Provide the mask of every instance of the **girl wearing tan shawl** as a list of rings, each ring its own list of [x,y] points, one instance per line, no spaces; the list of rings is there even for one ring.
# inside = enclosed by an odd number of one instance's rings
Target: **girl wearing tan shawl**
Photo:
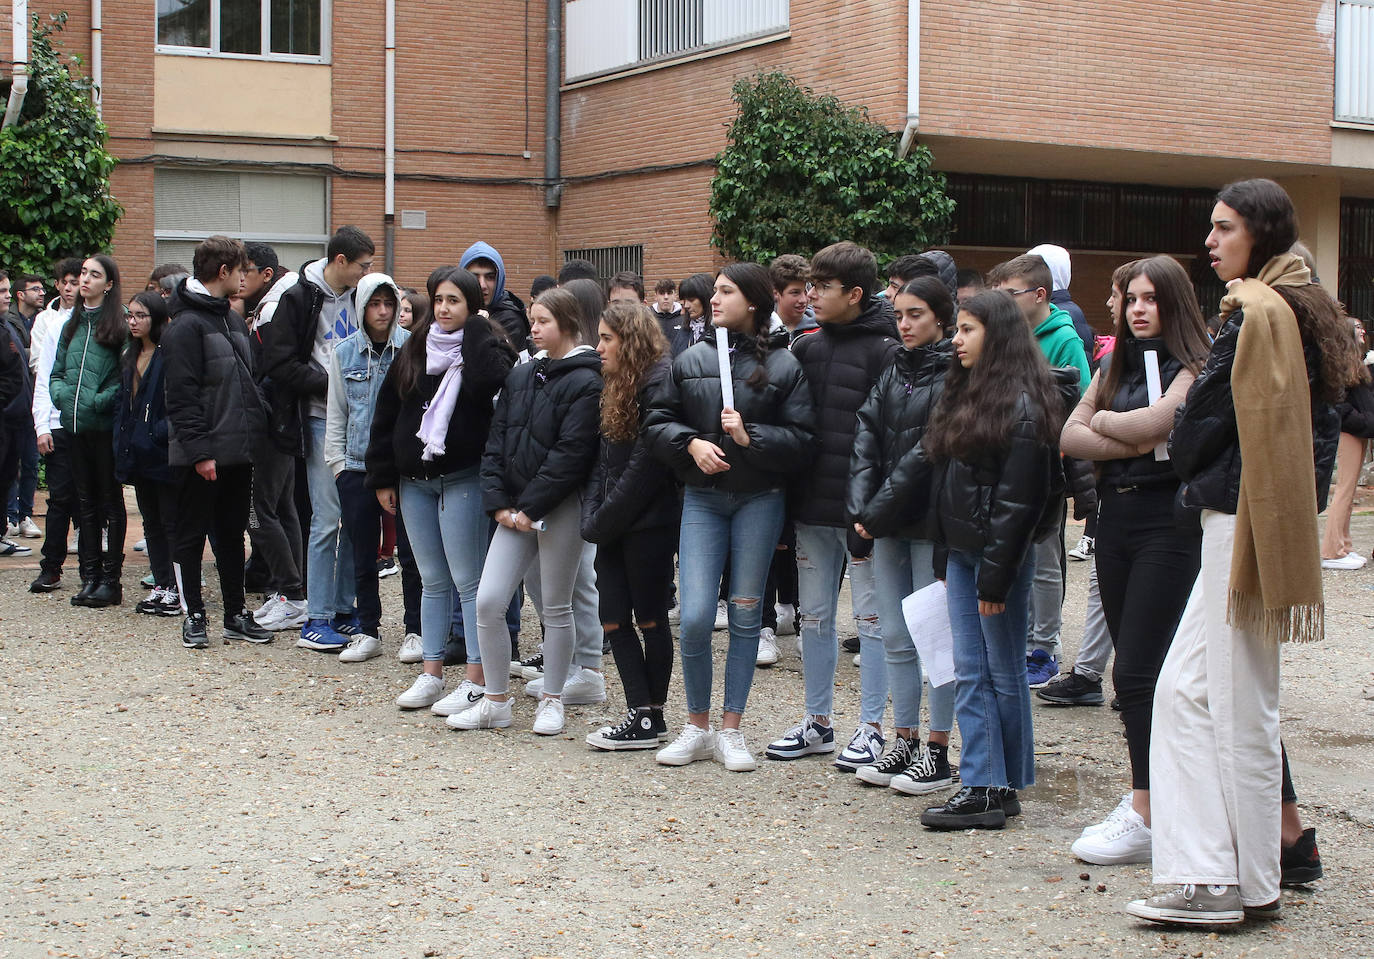
[[[1279,643],[1320,640],[1323,629],[1323,605],[1316,517],[1329,477],[1329,401],[1346,386],[1346,359],[1329,333],[1342,325],[1340,308],[1314,283],[1301,259],[1287,252],[1297,239],[1296,214],[1286,192],[1270,180],[1252,180],[1229,184],[1218,196],[1207,241],[1213,268],[1229,289],[1220,306],[1223,319],[1214,347],[1177,417],[1169,451],[1184,484],[1182,505],[1202,511],[1202,567],[1158,680],[1154,705],[1151,756],[1154,879],[1175,889],[1127,905],[1127,912],[1154,921],[1206,925],[1242,922],[1247,915],[1271,918],[1278,914],[1280,830]],[[1314,442],[1323,450],[1322,462],[1314,457]]]

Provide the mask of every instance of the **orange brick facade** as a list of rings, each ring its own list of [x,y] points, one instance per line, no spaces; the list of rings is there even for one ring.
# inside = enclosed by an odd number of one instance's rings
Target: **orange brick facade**
[[[884,0],[792,0],[788,38],[603,81],[568,85],[561,94],[564,195],[556,211],[544,205],[545,1],[475,0],[462,4],[397,2],[395,271],[402,283],[420,286],[432,266],[456,260],[468,243],[482,238],[503,251],[512,289],[523,296],[537,273],[555,272],[566,249],[643,244],[645,278],[678,277],[716,264],[707,209],[712,157],[724,146],[733,81],[761,70],[782,69],[819,91],[867,106],[874,119],[901,131],[907,110],[907,3]],[[920,9],[919,138],[933,146],[938,167],[962,172],[1210,187],[1251,172],[1335,182],[1334,195],[1374,195],[1368,170],[1332,170],[1333,19],[1322,0],[1300,0],[1226,11],[1196,0],[1161,8],[1133,0],[1108,7],[1088,0],[939,4],[927,1]],[[151,77],[157,57],[154,5],[130,0],[106,0],[103,13],[104,113],[120,165],[113,186],[125,209],[114,251],[131,275],[153,266],[153,170],[188,154],[243,170],[258,150],[277,149],[290,139],[181,138],[155,127]],[[333,0],[329,143],[302,144],[302,161],[329,175],[329,228],[355,222],[376,238],[383,263],[384,4],[378,0]],[[1076,255],[1074,292],[1093,318],[1112,266],[1129,253]],[[90,65],[90,6],[71,6],[65,46]],[[1010,251],[959,248],[953,247],[965,264],[984,268]],[[400,213],[425,211],[425,230],[401,229]],[[259,106],[281,117],[303,108],[288,99]],[[253,88],[223,89],[224,97],[253,98]],[[666,172],[624,172],[657,165],[682,165]],[[42,14],[62,6],[46,0],[31,7]]]

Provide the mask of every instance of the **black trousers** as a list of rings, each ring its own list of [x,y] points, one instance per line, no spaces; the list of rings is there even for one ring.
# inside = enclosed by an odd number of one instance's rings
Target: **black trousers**
[[[213,531],[212,544],[217,565],[225,615],[233,615],[244,609],[244,575],[245,557],[244,540],[252,498],[252,464],[217,466],[217,478],[213,481],[204,480],[192,467],[178,469],[179,491],[177,501],[176,539],[173,556],[176,565],[184,608],[190,613],[204,612],[205,606],[202,594],[202,559],[207,534]]]
[[[403,600],[403,619],[405,633],[421,633],[420,612],[422,584],[411,546],[400,511],[395,514],[397,545],[397,561],[401,568],[401,580]]]
[[[59,575],[67,556],[69,526],[74,524],[79,514],[71,458],[71,438],[67,430],[57,429],[52,432],[53,450],[43,457],[48,494],[44,541],[42,547],[41,569],[46,572]]]
[[[304,553],[295,495],[295,479],[300,461],[278,450],[268,441],[264,441],[255,454],[253,481],[254,485],[249,534],[253,545],[254,558],[264,564],[267,591],[280,593],[288,599],[298,601],[304,599],[303,576]]]
[[[1106,487],[1102,491],[1095,549],[1098,582],[1105,619],[1115,647],[1113,682],[1120,705],[1132,770],[1132,789],[1149,789],[1149,760],[1152,708],[1157,678],[1200,568],[1201,532],[1177,525],[1172,505],[1178,486],[1169,483],[1162,487],[1119,492]]]
[[[790,520],[784,523],[779,545],[787,548],[775,550],[766,579],[762,615],[762,626],[777,630],[776,604],[797,606],[799,602],[799,587],[796,560],[795,527]]]
[[[599,612],[603,627],[615,625],[606,632],[629,707],[662,706],[666,700],[674,659],[673,638],[667,619],[670,589],[674,575],[673,558],[679,538],[676,527],[666,526],[628,533],[616,541],[598,545],[595,564],[599,597]],[[641,641],[633,624],[640,623]]]
[[[159,587],[174,587],[176,583],[173,565],[173,547],[176,535],[176,521],[179,490],[174,483],[139,479],[134,482],[137,505],[143,519],[147,553],[155,583]]]
[[[112,431],[82,431],[71,438],[72,468],[81,521],[78,546],[82,580],[97,578],[110,582],[118,581],[122,572],[123,552],[127,521],[122,489],[115,476]],[[101,550],[101,530],[107,532],[107,546]]]
[[[380,544],[382,510],[375,492],[364,485],[365,473],[357,470],[342,470],[335,479],[340,501],[341,523],[348,532],[352,547],[355,575],[356,605],[362,632],[370,636],[378,636],[381,614],[377,557]]]

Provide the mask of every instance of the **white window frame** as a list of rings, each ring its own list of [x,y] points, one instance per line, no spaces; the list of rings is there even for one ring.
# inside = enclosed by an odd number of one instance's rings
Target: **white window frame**
[[[321,0],[320,22],[320,52],[318,56],[271,52],[271,0],[261,0],[261,47],[264,53],[258,54],[248,54],[219,51],[221,0],[210,0],[210,47],[199,47],[156,43],[155,52],[159,54],[230,59],[318,64],[327,64],[331,62],[332,46],[332,0]],[[157,11],[154,3],[154,36],[157,36]]]

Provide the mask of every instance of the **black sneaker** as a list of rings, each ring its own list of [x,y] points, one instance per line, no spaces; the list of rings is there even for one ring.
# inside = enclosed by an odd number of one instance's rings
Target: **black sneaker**
[[[29,586],[29,591],[34,594],[55,591],[61,587],[61,572],[53,572],[44,570]]]
[[[852,654],[860,652],[860,639],[857,637],[848,637],[841,641],[842,648],[847,652]]]
[[[897,737],[891,749],[877,762],[859,767],[855,771],[856,779],[861,782],[878,786],[889,786],[894,776],[906,771],[920,751],[920,741]]]
[[[520,660],[521,676],[525,681],[532,681],[541,677],[544,663],[544,658],[542,652],[540,652],[527,658]]]
[[[160,616],[171,617],[182,615],[181,599],[177,587],[165,587],[162,591],[162,597],[160,603],[153,612]]]
[[[1280,860],[1281,874],[1280,886],[1291,887],[1308,884],[1323,877],[1323,870],[1315,838],[1315,828],[1309,828],[1304,830],[1298,841],[1291,846],[1281,848]]]
[[[999,788],[995,790],[1007,818],[1012,818],[1021,815],[1022,810],[1017,790],[1009,788]]]
[[[653,721],[656,738],[661,742],[667,742],[670,738],[669,732],[662,708],[658,707],[650,707],[650,713]]]
[[[1006,823],[1006,816],[998,792],[990,787],[966,787],[962,788],[944,803],[927,809],[921,816],[921,824],[933,830],[952,830],[976,828],[991,829],[1002,829]]]
[[[1114,711],[1120,712],[1122,709],[1119,698],[1114,696],[1110,703],[1110,708]]]
[[[613,727],[604,727],[586,737],[586,743],[594,748],[608,751],[653,749],[658,747],[659,743],[651,712],[647,709],[630,709],[620,723]]]
[[[182,645],[189,649],[207,649],[209,644],[208,638],[206,614],[201,611],[188,614],[183,622],[182,633]]]
[[[236,639],[258,644],[268,643],[272,641],[274,634],[260,626],[249,611],[244,609],[233,615],[226,615],[223,622],[223,635],[225,639]]]
[[[378,578],[386,578],[398,574],[400,571],[395,559],[391,557],[386,557],[377,561],[377,574]]]
[[[922,795],[953,786],[955,776],[948,759],[948,745],[929,742],[925,747],[919,746],[906,770],[893,776],[889,783],[890,788],[909,795]]]
[[[1043,687],[1036,690],[1036,695],[1044,701],[1058,705],[1100,705],[1104,703],[1101,680],[1091,680],[1080,674],[1071,671],[1055,678]]]

